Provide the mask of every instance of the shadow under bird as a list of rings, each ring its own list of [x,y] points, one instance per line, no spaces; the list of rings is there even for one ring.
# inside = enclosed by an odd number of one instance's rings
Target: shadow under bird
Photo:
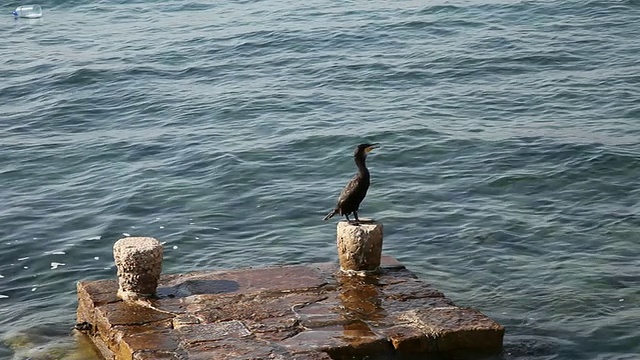
[[[365,197],[370,185],[370,173],[366,166],[366,158],[369,152],[376,148],[378,144],[373,144],[365,143],[357,146],[354,152],[354,160],[358,168],[358,172],[350,181],[342,191],[334,209],[325,216],[322,220],[328,220],[336,214],[344,215],[349,223],[352,223],[349,218],[349,214],[353,214],[355,218],[354,224],[359,224],[358,211],[361,203]]]

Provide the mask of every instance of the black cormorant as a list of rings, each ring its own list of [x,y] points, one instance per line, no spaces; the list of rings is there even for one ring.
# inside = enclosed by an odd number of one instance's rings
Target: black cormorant
[[[370,173],[366,166],[366,155],[378,145],[365,143],[357,146],[354,153],[354,159],[359,171],[350,181],[342,191],[334,209],[325,216],[323,220],[328,220],[336,214],[344,215],[350,224],[349,214],[353,213],[355,218],[355,224],[359,224],[358,212],[359,206],[365,197],[370,184]]]

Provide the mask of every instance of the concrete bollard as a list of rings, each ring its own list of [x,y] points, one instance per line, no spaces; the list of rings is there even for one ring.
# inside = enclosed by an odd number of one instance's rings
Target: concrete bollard
[[[162,268],[163,252],[163,247],[156,239],[148,237],[127,237],[119,240],[114,244],[113,251],[117,270],[119,287],[117,295],[123,300],[135,300],[146,297],[150,297],[155,294]]]
[[[348,272],[354,271],[357,272],[376,272],[379,268],[381,259],[383,240],[383,227],[382,223],[371,220],[361,220],[360,225],[354,225],[343,220],[338,223],[337,228],[337,245],[340,264],[342,270]]]

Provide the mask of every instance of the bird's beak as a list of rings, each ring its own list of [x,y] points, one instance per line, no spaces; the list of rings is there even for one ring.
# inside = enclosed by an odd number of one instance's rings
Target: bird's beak
[[[375,144],[371,144],[370,146],[365,149],[365,151],[367,154],[371,152],[373,149],[378,147],[378,145],[376,142]]]

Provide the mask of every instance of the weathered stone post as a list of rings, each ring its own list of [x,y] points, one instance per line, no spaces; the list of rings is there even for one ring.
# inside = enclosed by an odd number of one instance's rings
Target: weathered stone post
[[[163,252],[163,247],[156,239],[149,237],[127,237],[119,240],[115,243],[113,249],[115,262],[117,269],[119,288],[117,294],[122,300],[136,300],[143,297],[150,297],[155,294],[162,268]]]
[[[360,225],[354,225],[342,220],[337,224],[337,245],[340,264],[342,271],[355,271],[374,272],[378,270],[380,265],[383,241],[383,227],[382,223],[371,220],[361,220]]]

